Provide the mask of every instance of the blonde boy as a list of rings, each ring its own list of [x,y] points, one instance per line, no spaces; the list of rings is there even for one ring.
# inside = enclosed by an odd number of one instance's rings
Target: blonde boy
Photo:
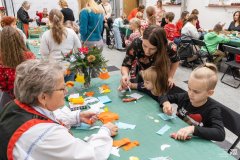
[[[225,139],[225,135],[224,126],[222,121],[221,112],[219,105],[217,102],[209,98],[214,93],[214,89],[217,83],[218,78],[217,75],[217,67],[213,64],[207,63],[200,67],[195,69],[191,74],[188,83],[188,92],[184,93],[170,95],[164,96],[159,99],[160,103],[163,107],[163,112],[170,115],[174,112],[170,103],[174,103],[178,105],[177,116],[187,122],[190,126],[185,127],[177,131],[176,134],[175,139],[180,140],[186,140],[190,135],[198,136],[205,139],[217,141],[222,141]]]

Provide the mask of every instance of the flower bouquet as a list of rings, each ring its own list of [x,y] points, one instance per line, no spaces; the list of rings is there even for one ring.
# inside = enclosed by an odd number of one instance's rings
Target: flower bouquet
[[[64,55],[62,52],[63,57],[63,61],[65,61],[69,62],[69,70],[72,72],[76,73],[76,81],[82,83],[84,83],[84,85],[87,89],[90,85],[90,82],[92,77],[97,77],[101,73],[102,69],[106,67],[107,60],[102,56],[101,51],[100,49],[94,46],[90,48],[86,47],[79,48],[77,51],[73,50],[69,53]]]

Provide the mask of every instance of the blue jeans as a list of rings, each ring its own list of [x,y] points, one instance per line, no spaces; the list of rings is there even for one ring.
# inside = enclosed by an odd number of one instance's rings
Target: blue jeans
[[[123,49],[122,44],[122,40],[119,28],[114,26],[113,29],[114,33],[115,47],[117,49]]]

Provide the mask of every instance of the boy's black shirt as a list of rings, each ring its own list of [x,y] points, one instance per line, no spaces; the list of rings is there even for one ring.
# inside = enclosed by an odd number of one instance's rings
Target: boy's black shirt
[[[159,102],[161,107],[163,107],[163,103],[167,101],[171,102],[169,103],[174,103],[178,105],[177,114],[178,117],[182,119],[190,125],[194,125],[195,127],[193,135],[198,136],[205,139],[217,141],[223,141],[225,138],[225,134],[224,125],[222,119],[220,105],[222,105],[210,98],[207,101],[203,106],[199,107],[193,107],[191,103],[188,96],[188,95],[187,91],[186,93],[181,93],[163,96],[159,97]]]

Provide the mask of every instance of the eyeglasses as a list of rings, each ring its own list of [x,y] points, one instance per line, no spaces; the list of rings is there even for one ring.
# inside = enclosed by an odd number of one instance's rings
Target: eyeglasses
[[[51,90],[54,91],[58,91],[67,92],[67,87],[65,85],[64,88],[62,88]]]

